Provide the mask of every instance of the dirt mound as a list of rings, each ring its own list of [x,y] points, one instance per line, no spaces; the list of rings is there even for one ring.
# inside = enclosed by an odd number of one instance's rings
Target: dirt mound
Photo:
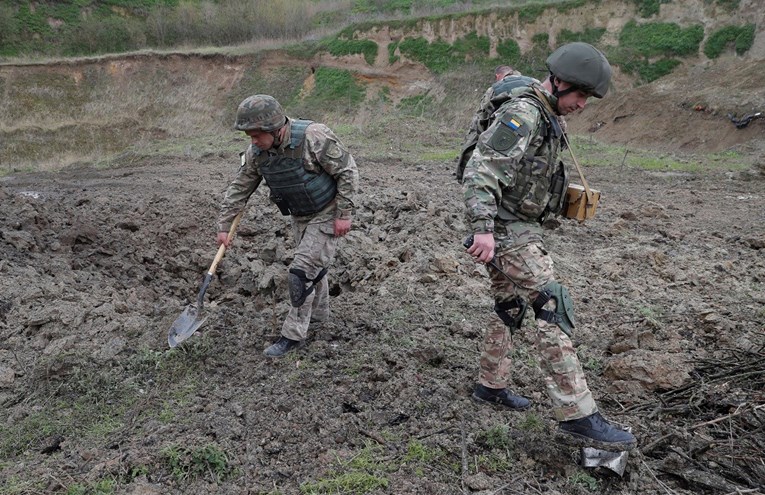
[[[593,102],[579,114],[570,117],[571,132],[583,134],[591,133],[600,140],[642,149],[667,151],[717,152],[732,149],[765,152],[765,118],[752,120],[750,125],[740,129],[735,126],[730,117],[742,117],[747,114],[765,111],[765,87],[762,83],[765,72],[765,60],[758,61],[727,59],[713,64],[690,66],[650,84],[631,89],[619,86],[602,101]]]

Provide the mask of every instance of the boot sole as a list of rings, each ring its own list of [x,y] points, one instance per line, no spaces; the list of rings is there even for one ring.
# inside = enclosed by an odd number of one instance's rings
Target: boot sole
[[[495,402],[484,399],[480,397],[473,393],[470,398],[475,402],[481,405],[490,405],[496,408],[501,410],[520,411],[526,410],[530,408],[531,402],[526,406],[518,408],[508,406],[500,402]]]
[[[589,447],[612,452],[616,452],[631,451],[637,447],[637,442],[607,442],[596,440],[580,434],[565,431],[558,429],[555,434],[556,441],[570,446],[579,447]]]

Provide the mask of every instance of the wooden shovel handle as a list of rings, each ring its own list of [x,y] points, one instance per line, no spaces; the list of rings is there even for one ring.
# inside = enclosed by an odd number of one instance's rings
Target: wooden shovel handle
[[[224,254],[226,250],[226,245],[222,243],[219,248],[215,257],[208,271],[208,275],[211,276],[216,272],[217,266],[222,259]],[[234,234],[240,222],[244,212],[244,210],[241,210],[234,219],[229,231],[227,239],[229,243],[233,240]]]

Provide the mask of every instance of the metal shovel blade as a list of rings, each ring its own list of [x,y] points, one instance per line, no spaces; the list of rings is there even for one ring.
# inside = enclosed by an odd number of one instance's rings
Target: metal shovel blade
[[[171,349],[192,336],[196,331],[206,320],[207,316],[202,314],[205,293],[226,250],[226,243],[221,243],[219,247],[216,255],[209,269],[204,278],[195,302],[187,306],[179,317],[175,320],[170,329],[168,335],[168,343]],[[236,229],[245,210],[241,210],[236,216],[233,221],[228,234],[228,243],[232,241]]]
[[[202,314],[196,304],[191,304],[185,308],[179,317],[175,320],[170,329],[168,335],[168,345],[173,348],[193,335],[196,331],[206,320],[207,316]]]

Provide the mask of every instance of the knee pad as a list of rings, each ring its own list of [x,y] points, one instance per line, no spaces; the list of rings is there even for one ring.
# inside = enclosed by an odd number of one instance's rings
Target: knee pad
[[[324,277],[328,270],[327,268],[322,268],[316,278],[312,279],[308,278],[304,270],[290,268],[288,272],[288,285],[290,300],[293,307],[300,307],[315,288],[316,284]]]
[[[532,304],[536,319],[540,319],[555,324],[560,327],[563,332],[571,338],[575,323],[573,306],[573,302],[567,289],[556,281],[552,281],[543,287]],[[543,308],[550,299],[554,299],[556,303],[556,309],[552,311]]]
[[[524,316],[525,316],[527,305],[524,299],[520,297],[517,297],[508,301],[500,302],[495,303],[494,310],[504,324],[510,328],[511,335],[516,330],[521,328]],[[510,312],[515,309],[519,311],[513,316]]]

